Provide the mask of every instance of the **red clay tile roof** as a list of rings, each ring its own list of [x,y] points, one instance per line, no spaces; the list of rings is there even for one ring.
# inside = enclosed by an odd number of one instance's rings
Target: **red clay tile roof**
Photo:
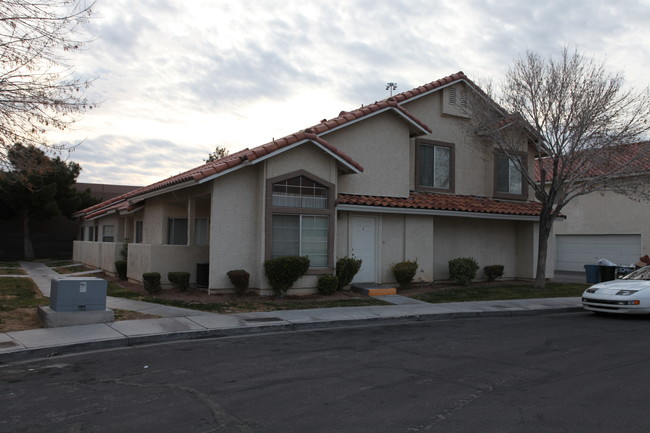
[[[590,151],[596,155],[590,164],[584,166],[584,177],[587,178],[609,174],[624,176],[634,175],[650,172],[650,141],[643,141],[635,143],[615,146],[602,151],[596,150]],[[552,173],[552,158],[541,158],[536,161],[535,172],[537,182],[541,181],[541,167],[544,166],[548,174],[547,181]],[[598,152],[601,152],[603,161],[599,161]]]
[[[305,131],[301,131],[273,141],[249,150],[247,149],[237,154],[237,158],[228,160],[227,157],[203,166],[192,176],[194,180],[198,181],[241,164],[246,161],[252,162],[257,159],[263,157],[288,146],[306,140],[310,140],[317,143],[362,173],[363,167],[346,154],[316,135]]]
[[[538,216],[541,208],[540,204],[536,202],[518,202],[482,197],[419,192],[411,191],[408,198],[385,197],[342,194],[338,194],[338,204],[343,204],[390,208],[436,210],[507,215]]]
[[[105,213],[115,209],[119,212],[122,208],[118,203],[178,185],[198,182],[211,176],[241,165],[246,162],[250,162],[303,140],[311,140],[322,146],[342,160],[359,171],[363,171],[363,167],[347,155],[318,136],[346,124],[370,115],[389,109],[394,110],[404,117],[414,128],[431,133],[431,129],[398,103],[418,95],[435,89],[455,81],[464,80],[473,84],[463,73],[459,72],[407,92],[401,93],[385,100],[364,106],[349,112],[343,111],[337,117],[327,120],[325,119],[318,124],[296,133],[251,149],[246,149],[200,166],[142,188],[134,190],[78,212],[73,216],[83,216],[87,219],[90,215],[99,216],[98,210]]]
[[[367,116],[386,109],[393,109],[395,110],[421,129],[429,133],[433,132],[429,127],[403,107],[393,100],[389,99],[373,103],[359,108],[352,111],[342,111],[339,116],[329,120],[323,119],[320,123],[304,130],[307,132],[318,134],[322,134],[345,124]]]
[[[429,92],[457,81],[463,80],[467,82],[477,89],[479,88],[461,71],[459,72],[415,88],[392,96],[392,99],[400,103]]]
[[[251,149],[246,149],[200,166],[158,182],[129,192],[77,212],[74,216],[82,216],[86,219],[93,218],[114,210],[123,212],[126,208],[118,204],[138,197],[147,194],[188,182],[195,183],[208,177],[238,166],[246,162],[251,162],[293,144],[306,140],[310,140],[319,144],[357,170],[363,172],[363,167],[346,154],[313,133],[302,131]]]

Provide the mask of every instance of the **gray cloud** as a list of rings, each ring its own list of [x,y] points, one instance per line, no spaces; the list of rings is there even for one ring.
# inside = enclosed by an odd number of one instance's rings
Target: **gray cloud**
[[[98,3],[96,16],[86,28],[93,41],[75,62],[82,76],[98,77],[89,94],[105,103],[81,125],[86,142],[72,155],[83,165],[82,178],[122,183],[152,182],[200,164],[210,149],[198,149],[197,143],[233,143],[233,150],[262,143],[275,132],[254,130],[266,119],[250,118],[247,109],[254,104],[269,104],[269,116],[281,113],[282,129],[287,134],[349,109],[387,97],[384,84],[397,81],[399,93],[463,69],[472,78],[500,78],[512,61],[528,50],[555,55],[565,43],[600,58],[608,57],[613,69],[625,68],[631,82],[647,86],[646,70],[650,67],[646,44],[649,34],[650,9],[644,1],[563,0],[533,3],[516,0],[371,0],[322,2],[305,0],[299,3],[276,0],[241,2],[218,0],[184,2],[112,0]],[[294,119],[298,114],[285,105],[297,96],[313,94],[343,102],[339,109],[298,125]],[[196,117],[210,123],[203,138],[189,137],[197,127]],[[171,138],[168,129],[173,126],[181,132]],[[242,143],[241,130],[248,133],[246,146]],[[328,105],[326,101],[314,100],[313,105]]]

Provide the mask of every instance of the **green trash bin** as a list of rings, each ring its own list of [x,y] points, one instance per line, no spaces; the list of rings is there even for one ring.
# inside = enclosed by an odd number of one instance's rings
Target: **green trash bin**
[[[596,284],[600,282],[600,275],[599,266],[597,265],[584,265],[586,276],[586,282],[590,284]]]

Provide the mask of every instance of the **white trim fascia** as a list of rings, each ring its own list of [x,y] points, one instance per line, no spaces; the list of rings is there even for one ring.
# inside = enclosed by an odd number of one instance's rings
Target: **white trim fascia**
[[[250,165],[255,163],[256,162],[245,161],[240,164],[236,166],[215,174],[211,175],[199,180],[197,184],[202,184],[210,181],[230,173]]]
[[[201,184],[217,178],[249,165],[253,165],[265,161],[265,160],[309,142],[311,142],[322,150],[355,173],[359,174],[361,171],[316,141],[308,138],[297,142],[268,154],[250,161],[246,161],[241,164],[219,173],[217,173],[200,180],[198,183]]]
[[[442,216],[487,219],[525,221],[539,221],[539,216],[486,213],[461,211],[452,211],[429,209],[421,209],[403,208],[357,205],[342,204],[337,206],[336,210],[355,212],[396,214],[419,215]]]
[[[135,196],[126,200],[130,204],[134,204],[144,200],[148,198],[174,191],[186,188],[198,184],[193,180],[189,180],[182,183],[157,190],[144,194]]]
[[[422,135],[426,135],[431,134],[415,122],[410,119],[400,111],[394,107],[389,106],[372,113],[345,123],[343,124],[323,132],[316,134],[320,137],[339,130],[352,125],[356,123],[367,119],[374,116],[385,112],[389,110],[393,110],[399,114],[402,118],[422,132]]]
[[[95,217],[94,217],[83,220],[86,221],[92,221],[109,215],[116,214],[117,214],[117,209],[112,209]]]
[[[126,210],[122,212],[119,212],[119,215],[130,215],[138,212],[143,210],[144,208],[144,206],[140,206],[136,208],[131,210],[130,211]]]

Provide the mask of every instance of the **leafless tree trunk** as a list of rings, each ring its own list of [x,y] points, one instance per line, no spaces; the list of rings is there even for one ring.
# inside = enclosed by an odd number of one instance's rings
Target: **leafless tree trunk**
[[[14,144],[33,145],[46,150],[61,151],[66,147],[49,144],[44,136],[49,129],[64,129],[76,120],[75,115],[94,107],[85,99],[84,92],[90,81],[76,77],[67,62],[66,53],[79,49],[83,41],[78,32],[78,27],[89,19],[93,2],[82,0],[0,0],[0,168],[7,167],[6,150]]]
[[[648,171],[643,165],[650,157],[647,153],[648,146],[633,146],[650,131],[650,94],[647,88],[640,92],[623,89],[623,73],[607,74],[604,62],[600,63],[564,48],[558,58],[544,58],[537,54],[529,52],[509,69],[497,95],[479,94],[474,100],[472,111],[479,125],[478,132],[508,157],[519,168],[527,184],[541,205],[539,221],[539,245],[535,287],[544,289],[548,242],[553,223],[567,203],[576,198],[589,193],[610,191],[645,200],[650,197]],[[520,153],[526,142],[535,149],[539,171],[530,168]]]

